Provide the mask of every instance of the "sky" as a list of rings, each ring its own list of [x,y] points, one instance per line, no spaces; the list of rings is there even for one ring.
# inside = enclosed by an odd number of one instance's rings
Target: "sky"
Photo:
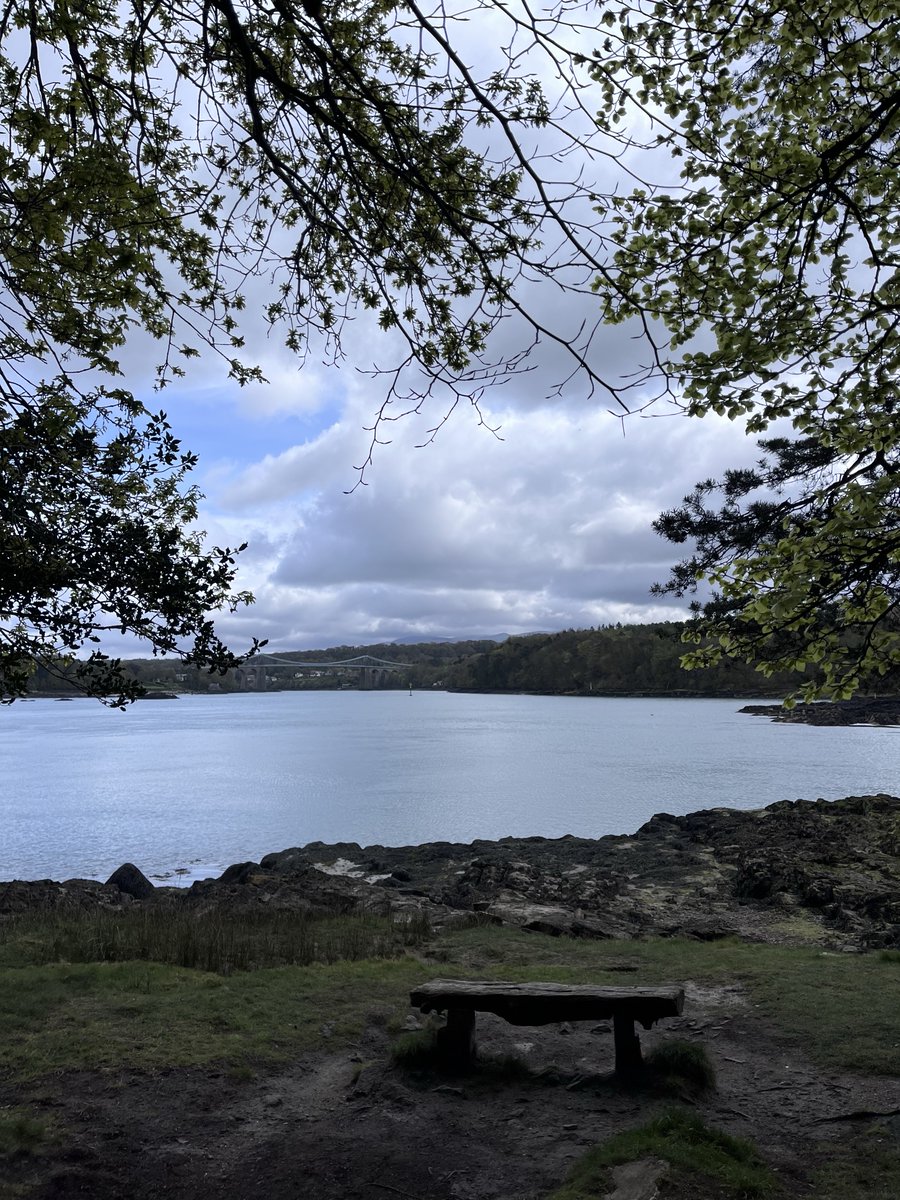
[[[269,382],[239,389],[214,362],[203,362],[160,397],[142,397],[154,408],[164,405],[176,435],[200,457],[194,479],[204,494],[200,525],[217,545],[246,543],[237,584],[254,592],[255,605],[217,619],[217,629],[235,652],[244,649],[253,637],[266,638],[272,651],[364,644],[411,636],[465,638],[678,618],[686,614],[686,603],[651,597],[650,585],[665,578],[680,552],[653,533],[651,522],[661,511],[676,505],[697,481],[755,460],[754,447],[740,427],[714,417],[697,420],[659,408],[621,420],[610,412],[611,401],[576,379],[559,397],[553,387],[569,370],[558,349],[538,345],[527,372],[485,391],[482,411],[495,434],[462,405],[430,445],[419,447],[442,412],[439,403],[390,427],[391,444],[380,447],[361,487],[356,468],[368,454],[372,417],[384,399],[385,381],[366,373],[373,363],[391,362],[392,341],[360,316],[345,331],[346,357],[340,367],[325,365],[312,352],[301,367],[275,336],[251,325],[248,344]],[[588,294],[566,298],[548,281],[528,286],[528,304],[538,316],[573,332],[596,317],[596,301]],[[622,327],[600,329],[591,348],[595,363],[610,378],[626,374],[640,362],[641,348]],[[510,320],[497,330],[496,343],[512,350],[527,335]],[[250,287],[248,313],[265,300]]]
[[[216,623],[231,648],[241,651],[252,637],[267,638],[271,650],[370,644],[408,636],[467,638],[680,618],[686,605],[650,596],[650,585],[665,578],[679,551],[654,533],[651,522],[661,511],[678,503],[697,481],[753,459],[753,444],[726,420],[660,413],[617,419],[604,398],[578,392],[549,400],[529,376],[487,392],[482,407],[496,434],[480,424],[474,411],[460,407],[430,445],[420,446],[438,408],[392,426],[390,444],[378,447],[364,486],[353,488],[369,445],[371,418],[383,399],[383,382],[366,376],[350,362],[338,370],[309,362],[301,369],[273,345],[263,365],[270,383],[241,389],[219,378],[165,392],[164,401],[175,433],[201,458],[194,477],[204,495],[200,524],[217,545],[249,543],[240,560],[238,586],[252,590],[256,604]]]

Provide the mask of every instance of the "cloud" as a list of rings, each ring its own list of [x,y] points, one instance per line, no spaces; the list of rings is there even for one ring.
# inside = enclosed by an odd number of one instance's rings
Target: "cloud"
[[[308,440],[231,473],[208,502],[206,527],[220,539],[243,530],[251,545],[242,562],[241,582],[256,593],[257,605],[219,623],[238,646],[253,633],[281,649],[383,640],[412,633],[458,637],[671,618],[683,615],[684,606],[649,596],[649,585],[665,577],[678,552],[652,533],[651,522],[660,511],[677,503],[698,479],[752,458],[753,448],[738,427],[720,420],[630,418],[622,424],[603,410],[559,403],[496,409],[503,441],[493,436],[465,412],[456,413],[432,446],[415,449],[419,432],[409,423],[396,424],[392,444],[380,447],[367,486],[346,494],[359,453],[361,421],[372,399],[358,379],[348,389],[340,419]]]

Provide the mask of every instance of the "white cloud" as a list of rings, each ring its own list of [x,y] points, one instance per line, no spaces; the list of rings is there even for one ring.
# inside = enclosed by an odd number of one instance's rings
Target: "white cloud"
[[[654,535],[649,523],[663,509],[676,504],[698,479],[753,458],[753,448],[739,428],[719,420],[629,418],[623,426],[604,411],[563,404],[498,411],[503,440],[494,437],[464,412],[457,413],[432,446],[415,449],[421,431],[408,422],[394,426],[394,442],[379,449],[367,486],[345,495],[360,455],[361,423],[372,402],[361,383],[354,380],[340,419],[308,441],[268,456],[230,475],[209,499],[207,527],[219,540],[250,539],[240,577],[257,595],[257,605],[220,623],[238,647],[253,633],[281,648],[375,641],[408,634],[465,636],[657,619],[680,615],[685,608],[649,597],[650,584],[665,577],[678,552]]]

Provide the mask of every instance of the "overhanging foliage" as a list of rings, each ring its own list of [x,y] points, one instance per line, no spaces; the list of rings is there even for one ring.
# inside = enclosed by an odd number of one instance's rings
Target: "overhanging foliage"
[[[688,656],[691,663],[708,663],[722,653],[748,656],[767,670],[822,663],[822,683],[805,689],[807,695],[852,695],[863,672],[882,672],[900,659],[900,539],[897,522],[900,423],[898,417],[900,214],[900,29],[893,6],[861,0],[828,0],[819,4],[670,1],[627,6],[619,16],[605,15],[611,28],[591,67],[606,89],[605,121],[611,126],[642,108],[659,132],[658,147],[681,163],[678,186],[645,188],[615,199],[607,210],[618,248],[612,270],[596,284],[606,320],[649,314],[669,331],[663,374],[679,403],[694,417],[711,411],[745,422],[750,434],[772,431],[761,466],[704,483],[656,527],[675,542],[695,538],[697,548],[661,590],[681,594],[705,580],[716,592],[695,637],[712,635],[716,642]],[[725,497],[722,509],[707,507],[707,497],[719,489]],[[623,107],[622,79],[632,102]]]

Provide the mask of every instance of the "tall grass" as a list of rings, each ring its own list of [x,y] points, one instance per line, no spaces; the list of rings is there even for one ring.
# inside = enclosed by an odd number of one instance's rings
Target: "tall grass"
[[[145,960],[222,974],[270,967],[394,957],[408,947],[423,944],[430,932],[427,918],[421,915],[403,921],[368,915],[321,916],[285,911],[230,911],[223,909],[200,911],[187,908],[152,906],[118,913],[97,910],[74,914],[31,914],[0,922],[0,965],[40,965],[57,962],[105,962]]]
[[[686,1087],[701,1092],[714,1089],[716,1085],[715,1069],[705,1047],[696,1043],[676,1039],[660,1043],[648,1055],[646,1061],[648,1067],[667,1087],[675,1089]]]

